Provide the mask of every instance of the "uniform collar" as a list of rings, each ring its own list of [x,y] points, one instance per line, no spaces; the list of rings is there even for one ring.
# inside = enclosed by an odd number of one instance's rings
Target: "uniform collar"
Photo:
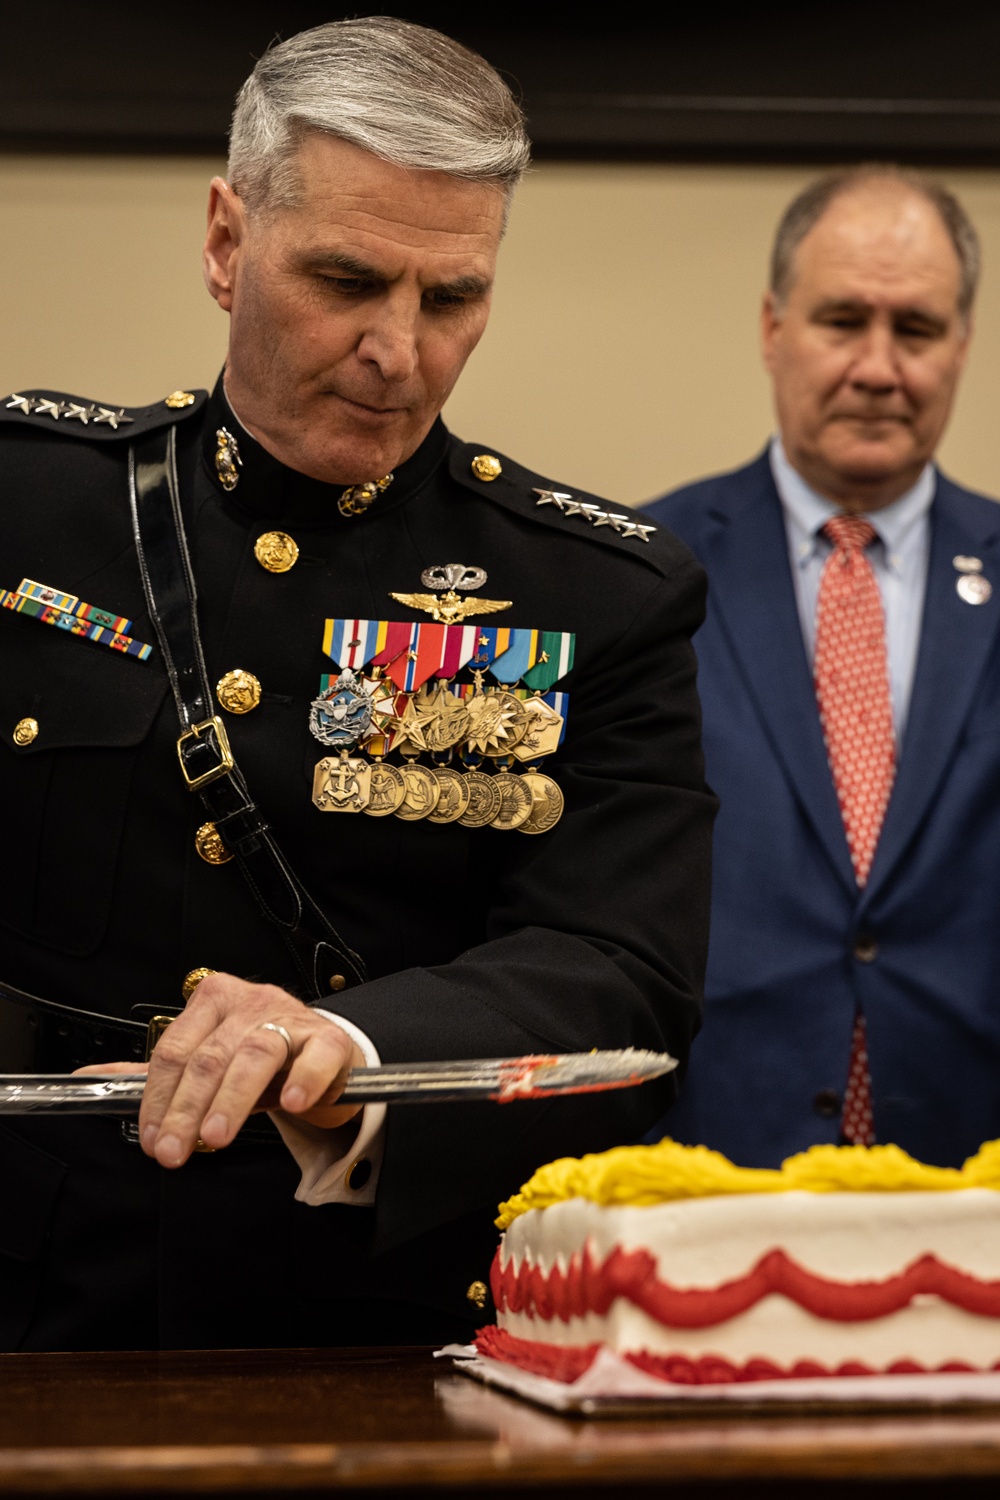
[[[322,524],[354,524],[368,517],[342,516],[336,504],[347,487],[318,481],[289,467],[272,456],[241,424],[226,397],[221,374],[205,410],[201,455],[215,490],[235,507],[259,518]],[[445,459],[449,436],[440,416],[417,451],[394,471],[393,483],[372,503],[371,513],[376,514],[401,504],[418,491]],[[215,463],[218,429],[224,428],[237,440],[240,462],[236,487],[227,493],[220,482]]]

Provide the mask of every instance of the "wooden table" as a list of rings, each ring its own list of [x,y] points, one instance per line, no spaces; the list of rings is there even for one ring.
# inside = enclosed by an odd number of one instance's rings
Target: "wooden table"
[[[0,1496],[246,1495],[256,1497],[328,1492],[343,1496],[463,1494],[601,1497],[626,1494],[706,1497],[825,1497],[968,1497],[1000,1494],[1000,1409],[949,1414],[755,1417],[737,1415],[591,1421],[557,1417],[459,1376],[426,1349],[0,1356]]]

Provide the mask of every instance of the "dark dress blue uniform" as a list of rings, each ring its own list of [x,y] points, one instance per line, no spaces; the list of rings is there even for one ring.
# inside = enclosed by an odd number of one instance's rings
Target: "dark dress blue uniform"
[[[254,712],[225,718],[236,758],[297,874],[368,968],[369,982],[342,990],[328,1004],[371,1035],[384,1062],[642,1045],[685,1057],[696,1026],[706,932],[709,833],[715,803],[703,783],[691,634],[702,618],[703,574],[685,549],[663,530],[649,539],[536,503],[542,480],[503,457],[495,480],[476,478],[471,459],[485,450],[455,440],[439,422],[364,516],[342,517],[334,489],[283,467],[238,427],[220,387],[180,411],[161,403],[95,425],[69,416],[66,396],[33,392],[21,406],[0,403],[1,587],[29,577],[132,620],[134,637],[155,646],[146,662],[0,608],[0,761],[9,880],[0,925],[0,979],[36,994],[102,1014],[128,1016],[134,1004],[177,1009],[184,975],[201,966],[298,989],[287,949],[261,916],[234,863],[212,867],[196,854],[194,835],[204,816],[177,769],[177,717],[144,599],[128,511],[128,443],[176,421],[179,476],[210,682],[239,667],[259,678],[263,697]],[[351,1343],[467,1336],[477,1317],[464,1292],[490,1265],[495,1205],[544,1160],[637,1138],[665,1109],[676,1086],[671,1080],[600,1097],[502,1109],[489,1104],[391,1111],[375,1208],[295,1203],[297,1168],[280,1142],[244,1142],[167,1174],[124,1141],[117,1121],[8,1120],[0,1129],[0,1196],[18,1209],[0,1216],[0,1343],[4,1349]],[[324,752],[308,732],[308,706],[329,663],[320,650],[325,618],[419,618],[388,595],[419,588],[422,569],[456,561],[487,569],[490,596],[512,600],[510,623],[577,632],[566,742],[546,765],[567,798],[560,825],[539,837],[386,818],[322,816],[310,801],[314,765]],[[267,530],[288,532],[300,548],[295,567],[277,574],[259,565],[253,544]],[[235,490],[225,492],[213,463],[221,425],[238,434],[243,463]],[[39,726],[30,743],[16,745],[12,730],[25,717]]]

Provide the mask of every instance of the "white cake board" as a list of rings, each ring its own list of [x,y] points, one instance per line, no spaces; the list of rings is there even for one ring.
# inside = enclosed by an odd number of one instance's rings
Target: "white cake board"
[[[447,1345],[435,1357],[453,1357],[456,1370],[554,1411],[595,1416],[647,1409],[651,1415],[658,1409],[686,1407],[690,1411],[707,1407],[794,1406],[827,1409],[894,1406],[933,1407],[973,1404],[1000,1404],[1000,1371],[885,1375],[773,1380],[714,1385],[689,1385],[663,1381],[644,1372],[606,1348],[601,1348],[589,1368],[573,1383],[565,1383],[524,1371],[509,1363],[481,1356],[473,1345]]]

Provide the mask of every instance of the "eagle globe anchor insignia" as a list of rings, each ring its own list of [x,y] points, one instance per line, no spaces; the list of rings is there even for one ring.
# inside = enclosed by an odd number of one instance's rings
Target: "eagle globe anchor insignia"
[[[457,563],[425,567],[419,580],[428,593],[391,592],[394,600],[431,616],[431,621],[326,620],[322,650],[339,666],[337,676],[322,678],[321,693],[310,705],[309,726],[312,736],[331,751],[315,768],[312,801],[320,812],[362,812],[374,817],[393,815],[403,820],[541,834],[555,826],[563,812],[563,795],[556,781],[539,769],[539,763],[559,748],[565,728],[568,694],[550,689],[573,667],[575,640],[573,633],[479,624],[480,617],[510,609],[512,601],[465,597],[487,584],[486,570]],[[401,758],[398,766],[385,758],[391,753]]]

